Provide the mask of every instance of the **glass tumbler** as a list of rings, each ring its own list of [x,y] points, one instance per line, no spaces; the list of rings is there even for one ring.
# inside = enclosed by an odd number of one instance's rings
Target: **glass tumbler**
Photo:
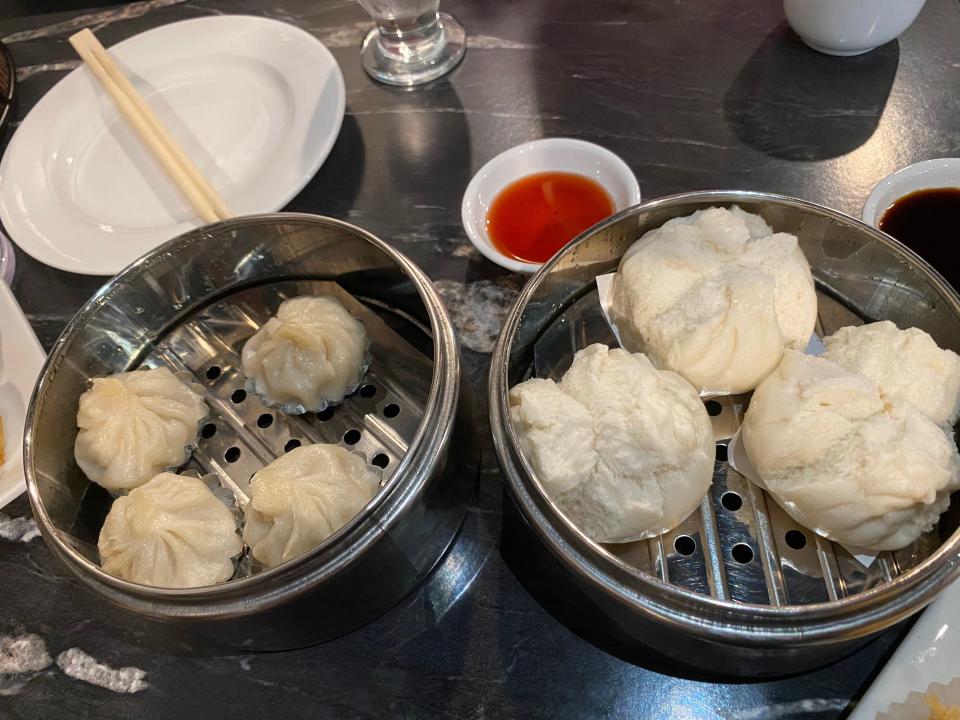
[[[364,38],[361,53],[363,66],[367,73],[380,82],[400,86],[413,86],[441,77],[457,65],[463,57],[466,47],[466,35],[462,25],[450,15],[438,12],[440,0],[358,0],[359,4],[371,15],[376,25]]]

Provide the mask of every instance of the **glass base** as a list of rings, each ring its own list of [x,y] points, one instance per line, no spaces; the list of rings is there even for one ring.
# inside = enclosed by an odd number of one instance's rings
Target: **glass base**
[[[411,86],[425,83],[443,76],[455,67],[463,58],[466,48],[466,34],[462,25],[449,14],[439,12],[438,21],[440,32],[436,38],[417,45],[406,46],[406,52],[388,52],[381,42],[379,30],[375,27],[366,35],[361,49],[362,64],[366,72],[377,81],[396,86]]]

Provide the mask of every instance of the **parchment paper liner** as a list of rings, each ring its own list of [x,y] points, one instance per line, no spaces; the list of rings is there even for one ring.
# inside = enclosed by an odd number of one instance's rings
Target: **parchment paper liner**
[[[960,717],[960,676],[947,684],[933,683],[923,692],[914,691],[909,694],[903,702],[893,704],[884,712],[877,715],[877,720],[929,720],[934,717],[930,700],[934,698],[947,708],[954,711],[953,715],[948,714],[946,718]]]

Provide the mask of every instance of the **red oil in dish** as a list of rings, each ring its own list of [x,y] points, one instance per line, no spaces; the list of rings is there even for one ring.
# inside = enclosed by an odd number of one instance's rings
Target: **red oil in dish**
[[[493,245],[506,256],[529,263],[543,263],[581,232],[613,213],[613,201],[605,189],[594,180],[577,174],[561,172],[543,172],[524,177],[508,185],[494,198],[486,217],[487,231]]]

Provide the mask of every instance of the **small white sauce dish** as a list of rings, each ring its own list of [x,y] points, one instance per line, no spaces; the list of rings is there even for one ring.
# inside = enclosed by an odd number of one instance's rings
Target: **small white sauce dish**
[[[611,197],[616,213],[640,202],[641,197],[639,185],[633,173],[623,160],[605,148],[589,142],[565,138],[548,138],[518,145],[494,157],[478,171],[467,186],[462,203],[462,223],[471,242],[487,259],[514,272],[534,273],[542,264],[521,261],[503,254],[492,244],[487,231],[487,215],[491,203],[506,186],[528,175],[544,172],[566,172],[585,176],[599,183]]]
[[[843,56],[859,55],[874,49],[896,38],[911,25],[924,5],[925,0],[784,0],[783,6],[788,22],[806,44],[817,51],[830,55]]]
[[[916,163],[901,169],[887,176],[874,187],[864,204],[861,216],[862,222],[877,228],[886,209],[899,199],[914,192],[929,189],[951,187],[960,187],[960,158],[941,158]]]

